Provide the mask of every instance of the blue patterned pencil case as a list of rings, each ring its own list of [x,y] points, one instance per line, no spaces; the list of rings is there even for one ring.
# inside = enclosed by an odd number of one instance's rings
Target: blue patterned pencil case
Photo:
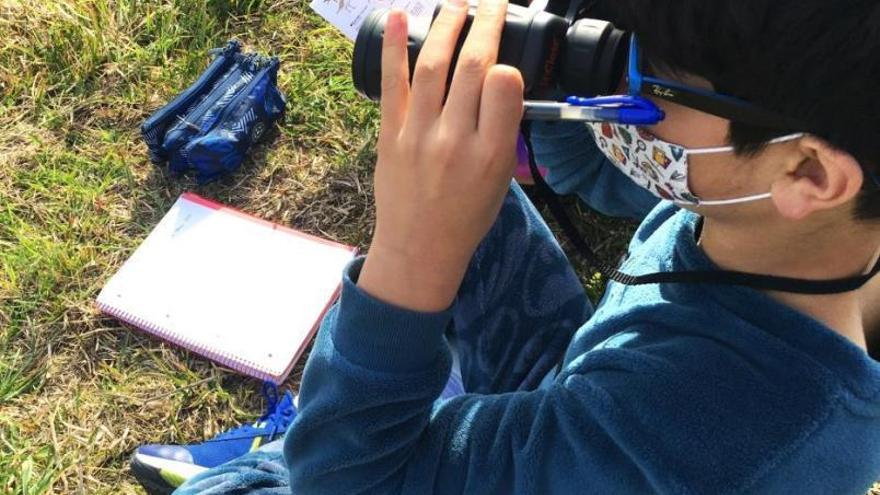
[[[169,171],[176,175],[193,172],[200,183],[208,182],[239,168],[251,146],[273,124],[282,116],[287,103],[277,86],[278,59],[240,53],[240,43],[231,40],[224,48],[211,51],[216,57],[195,83],[173,100],[150,117],[142,126],[142,134],[148,147],[151,160],[158,165],[168,163]]]

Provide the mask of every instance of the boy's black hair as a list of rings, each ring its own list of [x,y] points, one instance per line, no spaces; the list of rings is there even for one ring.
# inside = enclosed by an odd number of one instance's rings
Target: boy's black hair
[[[734,95],[757,105],[801,120],[806,131],[853,155],[869,174],[877,171],[880,164],[880,3],[876,0],[606,0],[613,10],[615,23],[638,34],[647,60],[676,72],[693,74],[709,80],[718,92]],[[732,122],[729,141],[742,153],[757,152],[768,140],[788,133]],[[859,198],[855,214],[861,219],[880,219],[880,193],[866,173],[865,187]]]

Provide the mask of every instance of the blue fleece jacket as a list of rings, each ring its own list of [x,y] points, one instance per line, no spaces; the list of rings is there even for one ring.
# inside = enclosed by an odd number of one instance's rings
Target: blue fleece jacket
[[[880,473],[880,365],[859,348],[816,321],[748,288],[719,286],[623,286],[612,282],[594,316],[573,336],[560,373],[538,391],[490,395],[465,395],[434,404],[450,370],[450,355],[443,336],[451,317],[449,313],[416,313],[382,303],[355,286],[362,259],[346,269],[340,301],[325,318],[307,366],[300,391],[300,412],[287,436],[285,448],[294,493],[595,494],[669,493],[684,494],[770,493],[863,494]],[[633,239],[623,270],[635,274],[660,271],[714,269],[695,241],[698,216],[662,203],[647,216]]]

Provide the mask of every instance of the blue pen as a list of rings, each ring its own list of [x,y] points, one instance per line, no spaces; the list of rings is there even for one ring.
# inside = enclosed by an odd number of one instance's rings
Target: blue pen
[[[666,118],[664,112],[651,101],[637,96],[611,96],[588,98],[572,96],[565,103],[550,101],[536,101],[528,100],[524,102],[524,120],[571,120],[589,122],[610,122],[634,125],[654,125]]]

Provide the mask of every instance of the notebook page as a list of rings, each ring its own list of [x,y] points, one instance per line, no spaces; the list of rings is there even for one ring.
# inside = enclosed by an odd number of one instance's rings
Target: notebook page
[[[193,345],[278,376],[285,371],[339,285],[343,268],[353,256],[349,249],[330,245],[250,220],[234,213],[213,208],[180,198],[147,239],[106,286],[99,300],[180,336]]]

